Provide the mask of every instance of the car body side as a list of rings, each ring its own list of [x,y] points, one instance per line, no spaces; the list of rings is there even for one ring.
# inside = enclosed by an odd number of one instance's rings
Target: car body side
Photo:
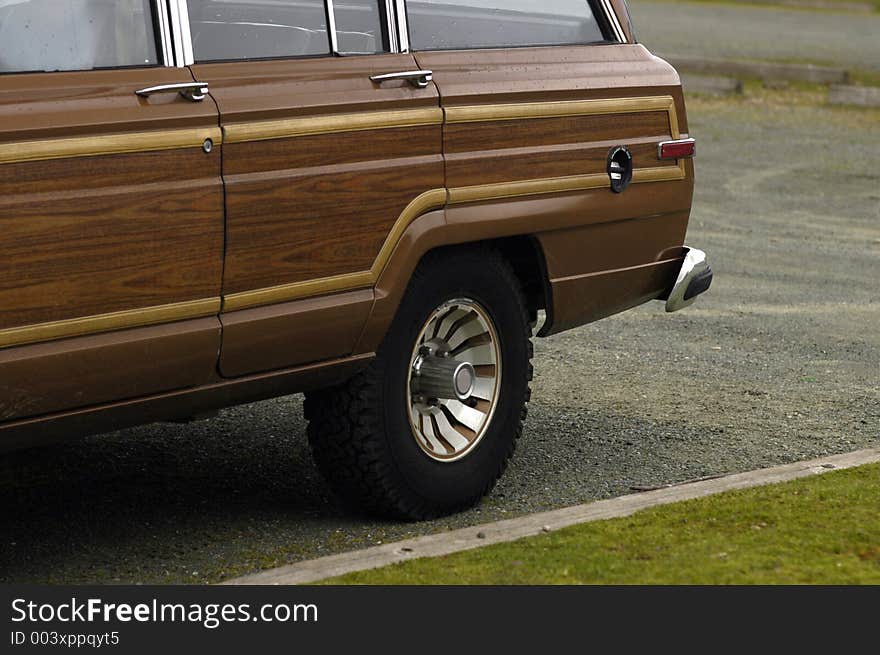
[[[364,367],[379,347],[417,265],[428,252],[487,244],[511,260],[534,313],[547,310],[541,336],[554,334],[667,295],[681,266],[695,178],[691,159],[659,160],[657,143],[689,136],[680,79],[672,67],[635,42],[622,1],[612,0],[628,43],[397,53],[358,57],[196,64],[184,67],[11,76],[0,90],[0,255],[6,275],[0,285],[0,451],[157,420],[185,419],[227,406],[337,384]],[[197,80],[210,83],[211,104],[148,100],[158,110],[146,121],[132,90],[150,83],[185,83]],[[607,157],[612,147],[625,145],[634,156],[633,183],[623,194],[609,191]],[[402,82],[379,92],[369,76],[409,68],[432,70],[434,82],[423,91]]]

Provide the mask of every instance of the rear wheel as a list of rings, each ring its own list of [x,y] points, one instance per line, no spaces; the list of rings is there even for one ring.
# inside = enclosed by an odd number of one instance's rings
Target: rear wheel
[[[374,513],[408,519],[422,519],[453,512],[473,505],[491,489],[506,467],[522,429],[531,378],[531,332],[521,287],[509,265],[493,250],[477,249],[427,256],[415,272],[392,325],[369,368],[341,386],[307,394],[306,403],[310,443],[316,463],[333,488],[344,499]]]

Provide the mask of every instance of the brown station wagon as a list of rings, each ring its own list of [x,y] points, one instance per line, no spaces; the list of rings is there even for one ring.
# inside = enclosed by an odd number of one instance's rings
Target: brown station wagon
[[[680,81],[674,69],[636,42],[623,0],[0,0],[0,450],[152,421],[196,418],[223,407],[303,391],[311,445],[317,464],[341,496],[381,514],[416,519],[451,512],[479,501],[503,472],[522,428],[531,379],[532,333],[545,337],[660,298],[671,312],[690,304],[712,281],[704,253],[683,246],[692,201],[694,141],[689,135]]]

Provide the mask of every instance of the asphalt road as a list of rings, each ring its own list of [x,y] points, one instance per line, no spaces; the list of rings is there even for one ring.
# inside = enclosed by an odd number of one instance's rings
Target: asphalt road
[[[745,100],[691,102],[691,129],[699,141],[698,190],[688,243],[708,250],[718,277],[710,292],[693,308],[667,316],[658,302],[547,340],[538,340],[533,401],[526,431],[509,472],[482,506],[457,516],[420,524],[381,522],[348,513],[334,502],[309,459],[300,396],[227,410],[215,419],[188,425],[153,425],[0,458],[0,582],[65,582],[179,583],[213,581],[314,556],[630,492],[634,488],[746,470],[877,445],[880,436],[880,112],[813,107],[807,94],[760,91],[760,96]]]
[[[629,0],[629,4],[638,39],[653,51],[665,55],[692,55],[787,61],[802,61],[880,72],[880,13],[836,13],[771,7],[643,0]]]

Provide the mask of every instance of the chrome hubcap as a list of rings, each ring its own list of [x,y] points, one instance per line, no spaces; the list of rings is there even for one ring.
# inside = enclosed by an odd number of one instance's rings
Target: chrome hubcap
[[[501,376],[501,360],[497,332],[487,312],[475,301],[468,299],[456,299],[445,303],[433,312],[422,328],[411,356],[407,388],[407,403],[412,431],[416,441],[426,454],[436,460],[446,462],[457,460],[469,452],[486,433],[498,402]]]
[[[453,398],[466,403],[472,395],[476,376],[475,368],[468,362],[461,362],[447,355],[443,356],[434,354],[436,345],[429,344],[420,349],[420,353],[413,364],[410,384],[411,392],[420,397],[430,399]]]

